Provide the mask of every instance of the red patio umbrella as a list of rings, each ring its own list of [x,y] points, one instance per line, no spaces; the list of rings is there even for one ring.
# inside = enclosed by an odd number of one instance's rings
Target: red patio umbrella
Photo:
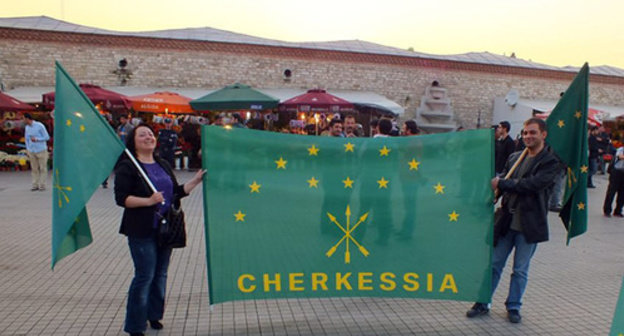
[[[22,102],[10,96],[0,92],[0,112],[9,111],[28,111],[36,109],[28,104]]]
[[[121,111],[130,110],[131,104],[126,96],[112,91],[104,89],[98,86],[90,84],[80,84],[79,86],[89,99],[96,105],[101,104],[103,108],[108,111]],[[42,100],[44,107],[50,109],[54,108],[55,92],[50,92],[42,95],[43,99]]]
[[[143,95],[128,97],[131,103],[132,107],[135,111],[158,113],[191,113],[195,112],[191,107],[189,103],[192,99],[172,92],[155,92],[155,93]]]
[[[355,105],[343,99],[330,94],[321,89],[312,89],[301,95],[288,99],[279,105],[279,110],[282,111],[308,112],[329,113],[333,113],[353,111]]]

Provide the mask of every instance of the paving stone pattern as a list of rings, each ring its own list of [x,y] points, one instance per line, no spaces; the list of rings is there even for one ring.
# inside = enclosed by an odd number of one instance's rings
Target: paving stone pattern
[[[624,218],[603,218],[601,209],[607,182],[605,175],[594,178],[598,188],[589,190],[589,232],[573,240],[570,246],[565,247],[565,231],[555,213],[550,214],[551,241],[540,244],[532,263],[529,283],[524,302],[522,323],[515,325],[507,321],[504,305],[509,279],[509,264],[493,301],[493,308],[489,315],[469,320],[464,314],[471,304],[464,302],[373,298],[298,299],[242,301],[209,306],[205,253],[201,189],[197,189],[182,202],[187,215],[189,238],[188,247],[174,252],[170,268],[164,327],[162,331],[148,330],[147,335],[514,335],[608,335],[624,269]],[[123,335],[126,296],[133,270],[126,239],[117,233],[122,209],[114,204],[112,189],[98,189],[88,204],[88,208],[94,240],[91,245],[62,260],[52,272],[50,267],[51,185],[46,192],[30,192],[30,172],[0,172],[0,335]],[[178,171],[179,179],[186,182],[193,173]]]

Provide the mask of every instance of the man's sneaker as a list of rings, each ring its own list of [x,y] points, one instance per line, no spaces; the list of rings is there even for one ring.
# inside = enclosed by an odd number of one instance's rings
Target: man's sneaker
[[[521,319],[521,314],[520,316],[519,310],[513,309],[509,310],[508,311],[508,318],[511,323],[520,323]]]
[[[487,314],[489,311],[487,304],[481,303],[475,303],[469,311],[467,311],[466,316],[469,318],[471,318],[482,315]]]
[[[36,191],[40,188],[36,187],[33,187],[29,190],[34,191]]]

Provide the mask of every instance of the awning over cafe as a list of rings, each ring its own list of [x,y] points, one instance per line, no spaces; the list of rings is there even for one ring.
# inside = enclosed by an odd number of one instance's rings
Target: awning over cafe
[[[380,94],[369,91],[341,90],[331,90],[332,94],[351,102],[358,106],[370,107],[382,111],[389,112],[399,116],[403,115],[405,110],[402,106]],[[177,93],[188,97],[194,99],[198,98],[218,89],[192,88],[156,87],[109,86],[103,88],[128,96],[133,96],[153,93],[160,91],[168,91]],[[7,91],[6,93],[22,101],[29,103],[41,103],[42,94],[53,91],[54,87],[31,87],[20,87]],[[286,88],[260,88],[259,90],[282,101],[286,100],[306,92],[306,89]],[[621,114],[624,114],[624,107],[623,110]]]
[[[387,113],[389,112],[397,116],[404,114],[404,108],[395,102],[382,95],[368,91],[342,90],[336,90],[332,89],[331,93],[336,96],[351,102],[358,107],[363,106],[369,108],[373,108],[381,111]],[[278,88],[271,88],[269,89],[259,89],[262,91],[277,98],[282,102],[293,97],[300,95],[308,91],[304,89]]]

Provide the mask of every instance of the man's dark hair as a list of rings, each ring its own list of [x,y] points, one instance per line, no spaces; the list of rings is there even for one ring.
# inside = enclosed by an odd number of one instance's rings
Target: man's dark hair
[[[370,122],[370,127],[374,128],[377,127],[378,123],[379,123],[379,119],[375,119],[377,118],[373,119]]]
[[[378,124],[379,132],[384,135],[390,135],[391,132],[393,127],[392,125],[392,121],[391,121],[388,119],[381,119]]]
[[[510,131],[511,124],[507,121],[502,121],[498,124],[501,126],[505,129],[506,129],[507,133],[511,132]]]
[[[404,122],[407,130],[408,129],[409,130],[411,134],[418,134],[420,133],[420,129],[418,128],[417,123],[413,120],[408,120]]]
[[[331,128],[336,124],[341,124],[342,126],[342,123],[340,119],[332,119],[329,124],[330,129]]]
[[[242,117],[239,113],[233,113],[232,116],[237,122],[243,124],[244,122],[243,118]]]
[[[537,124],[540,131],[545,132],[543,131],[547,131],[547,126],[546,122],[542,119],[534,117],[525,121],[524,124],[526,126],[530,124]]]
[[[24,113],[24,118],[31,120],[33,120],[33,118],[31,114],[29,113]]]

